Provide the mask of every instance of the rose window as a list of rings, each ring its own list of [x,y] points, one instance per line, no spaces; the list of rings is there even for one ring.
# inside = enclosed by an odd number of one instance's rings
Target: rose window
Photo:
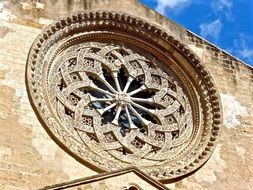
[[[210,156],[216,144],[221,116],[220,111],[219,96],[211,78],[196,56],[183,44],[176,40],[161,29],[138,18],[121,13],[98,11],[96,12],[80,12],[66,17],[48,26],[35,41],[30,51],[27,63],[26,81],[30,100],[37,115],[43,126],[55,142],[80,162],[99,172],[110,171],[132,166],[136,166],[151,176],[166,182],[193,172],[205,163]]]

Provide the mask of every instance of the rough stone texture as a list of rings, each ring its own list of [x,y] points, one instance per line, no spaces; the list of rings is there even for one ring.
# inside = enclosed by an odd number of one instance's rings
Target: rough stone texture
[[[235,58],[158,14],[142,6],[135,0],[126,0],[66,1],[47,1],[43,2],[29,1],[17,1],[0,1],[0,8],[0,108],[0,189],[33,189],[51,184],[58,183],[71,179],[93,175],[95,173],[77,162],[55,144],[50,138],[40,124],[33,111],[28,100],[25,85],[25,65],[28,52],[32,43],[43,27],[58,17],[76,10],[95,9],[107,9],[127,12],[148,20],[161,26],[178,39],[187,44],[200,58],[206,66],[220,91],[223,108],[224,123],[219,145],[208,162],[199,170],[189,177],[168,186],[172,189],[211,189],[220,190],[224,189],[247,190],[253,189],[253,149],[250,145],[253,137],[253,69]]]

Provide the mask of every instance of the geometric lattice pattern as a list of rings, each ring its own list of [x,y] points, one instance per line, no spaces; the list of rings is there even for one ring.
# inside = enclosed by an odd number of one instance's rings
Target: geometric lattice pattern
[[[50,68],[48,82],[50,85],[49,93],[52,107],[59,117],[63,125],[68,127],[70,131],[75,131],[86,144],[90,144],[91,149],[97,144],[101,144],[102,148],[113,156],[125,162],[146,166],[156,164],[173,157],[179,153],[187,144],[187,142],[192,134],[193,128],[191,108],[188,100],[181,87],[174,82],[170,75],[163,71],[156,65],[160,64],[148,54],[149,58],[125,46],[114,44],[94,42],[92,43],[83,43],[73,46],[63,51]]]

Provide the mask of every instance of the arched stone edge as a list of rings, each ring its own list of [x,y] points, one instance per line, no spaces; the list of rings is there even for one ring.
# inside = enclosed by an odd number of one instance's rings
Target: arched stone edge
[[[218,138],[220,129],[220,125],[222,121],[221,105],[220,100],[218,89],[215,87],[214,82],[211,76],[199,59],[187,46],[174,37],[170,35],[163,29],[153,23],[151,24],[141,19],[122,12],[104,11],[103,10],[99,11],[87,11],[73,13],[58,20],[54,22],[47,27],[42,32],[35,40],[29,52],[26,68],[26,81],[27,91],[31,101],[31,103],[39,119],[41,116],[37,112],[36,104],[30,91],[33,90],[31,84],[29,84],[29,80],[35,76],[31,74],[35,69],[35,65],[39,64],[37,58],[41,48],[51,35],[60,30],[74,23],[86,20],[92,20],[91,25],[109,24],[111,23],[96,22],[95,20],[99,21],[104,20],[114,20],[120,22],[122,22],[122,26],[116,26],[119,27],[128,27],[123,23],[127,23],[140,28],[148,34],[153,34],[148,36],[151,37],[153,35],[157,36],[166,42],[170,44],[187,59],[192,66],[197,70],[201,77],[200,82],[204,82],[209,94],[211,104],[213,118],[212,119],[213,123],[212,124],[211,135],[205,148],[193,162],[183,168],[176,171],[176,177],[180,177],[186,175],[184,171],[188,171],[192,172],[195,171],[203,165],[210,157],[217,143]],[[78,157],[79,156],[73,154],[64,144],[55,138],[53,133],[49,130],[46,129],[49,134],[57,143],[61,147],[73,156],[79,161],[83,163],[83,160]],[[136,30],[133,32],[140,32],[138,29],[133,27],[134,28],[128,28],[128,30]],[[95,167],[96,170],[101,172],[105,170]],[[161,181],[166,182],[169,180],[160,179]],[[150,174],[154,177],[157,177],[156,174]],[[44,121],[40,120],[45,126]],[[93,169],[94,167],[92,164],[91,166]],[[89,163],[87,163],[89,167]],[[175,177],[173,174],[173,178]]]

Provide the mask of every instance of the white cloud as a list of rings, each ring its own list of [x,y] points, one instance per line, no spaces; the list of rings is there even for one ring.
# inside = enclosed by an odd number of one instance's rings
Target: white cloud
[[[250,64],[253,65],[253,49],[248,46],[248,44],[251,39],[251,38],[243,33],[241,33],[239,37],[239,39],[234,41],[235,50],[235,54],[240,58],[244,59],[245,60]]]
[[[213,2],[212,0],[211,7],[214,12],[214,13],[219,14],[225,14],[228,20],[232,20],[232,10],[233,4],[231,0],[214,0]]]
[[[249,46],[249,45],[253,39],[251,38],[253,37],[248,36],[243,33],[240,33],[239,37],[233,41],[233,46],[228,48],[227,47],[227,51],[234,55],[240,59],[244,60],[247,64],[249,64],[253,66],[253,48]]]
[[[217,40],[218,40],[222,27],[222,22],[221,24],[220,19],[218,19],[214,21],[209,23],[201,23],[199,27],[200,29],[200,35],[204,37],[204,38],[209,37],[216,41]]]
[[[243,49],[238,51],[239,55],[243,58],[249,61],[249,63],[251,63],[252,65],[253,61],[253,49],[247,48],[247,47]]]
[[[213,1],[213,3],[215,6],[216,10],[221,11],[223,11],[225,9],[231,9],[233,5],[232,1],[230,0],[215,0],[217,1]]]
[[[177,11],[182,9],[188,5],[189,5],[189,4],[191,0],[156,0],[157,4],[156,8],[154,9],[159,13],[164,15],[166,12],[167,7],[169,9],[173,9],[173,11]]]

